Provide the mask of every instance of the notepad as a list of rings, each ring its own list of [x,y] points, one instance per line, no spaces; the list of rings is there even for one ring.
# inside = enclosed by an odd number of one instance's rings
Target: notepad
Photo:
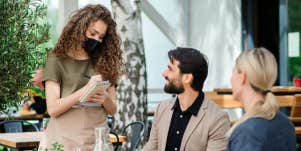
[[[89,97],[94,95],[97,91],[104,90],[104,91],[111,85],[109,81],[100,81],[96,82],[87,89],[86,90],[82,96],[81,96],[79,100],[81,101],[79,102],[83,102],[88,101]]]

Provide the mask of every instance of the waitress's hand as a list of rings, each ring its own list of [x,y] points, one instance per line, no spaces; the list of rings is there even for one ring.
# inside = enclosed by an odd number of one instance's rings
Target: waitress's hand
[[[97,92],[88,99],[90,102],[94,102],[100,105],[104,105],[106,99],[107,100],[111,99],[111,98],[109,94],[106,90],[101,90]],[[91,77],[88,83],[86,84],[88,85],[92,85],[97,82],[100,81],[102,81],[103,80],[101,75],[100,74],[98,75],[91,76]]]
[[[106,90],[102,90],[97,92],[89,98],[89,101],[94,102],[100,105],[106,105],[104,104],[108,101],[106,100],[111,100],[111,98],[109,94]]]
[[[90,79],[87,84],[88,87],[91,85],[95,84],[97,81],[102,81],[103,80],[101,75],[99,74],[100,75],[95,75],[90,77]]]

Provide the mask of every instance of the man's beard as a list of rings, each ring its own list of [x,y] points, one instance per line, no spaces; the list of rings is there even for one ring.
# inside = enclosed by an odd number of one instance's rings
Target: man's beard
[[[170,81],[169,84],[165,84],[164,89],[164,90],[166,93],[175,94],[179,94],[184,92],[184,88],[182,84],[179,82],[180,84],[177,86],[176,86],[174,81]]]

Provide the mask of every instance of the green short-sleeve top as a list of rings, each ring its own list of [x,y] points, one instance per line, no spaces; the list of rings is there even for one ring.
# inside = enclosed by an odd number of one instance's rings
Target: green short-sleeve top
[[[60,86],[60,90],[61,98],[69,95],[81,88],[89,81],[89,77],[96,74],[96,72],[93,68],[91,63],[89,59],[85,60],[77,60],[70,57],[64,57],[48,56],[45,66],[43,76],[42,78],[43,82],[50,80],[57,82]]]

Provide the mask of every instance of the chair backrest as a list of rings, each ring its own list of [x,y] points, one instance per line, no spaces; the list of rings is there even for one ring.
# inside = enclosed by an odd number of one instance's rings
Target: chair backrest
[[[294,104],[293,104],[290,117],[293,118],[301,118],[301,96],[300,94],[296,94],[295,97]]]
[[[222,108],[243,108],[243,104],[239,101],[235,100],[231,94],[218,94],[215,92],[205,92],[205,95],[214,102]],[[276,95],[276,100],[279,106],[282,107],[290,107],[294,106],[295,100],[295,96],[293,95]]]
[[[0,126],[2,125],[4,129],[4,132],[7,133],[12,133],[23,132],[24,130],[24,124],[29,125],[36,131],[39,131],[38,127],[35,125],[27,121],[21,120],[8,120],[0,122]]]
[[[125,135],[127,138],[128,142],[130,142],[130,151],[134,151],[140,142],[142,137],[144,136],[145,130],[145,124],[141,121],[137,121],[130,123],[123,128],[122,135]]]

